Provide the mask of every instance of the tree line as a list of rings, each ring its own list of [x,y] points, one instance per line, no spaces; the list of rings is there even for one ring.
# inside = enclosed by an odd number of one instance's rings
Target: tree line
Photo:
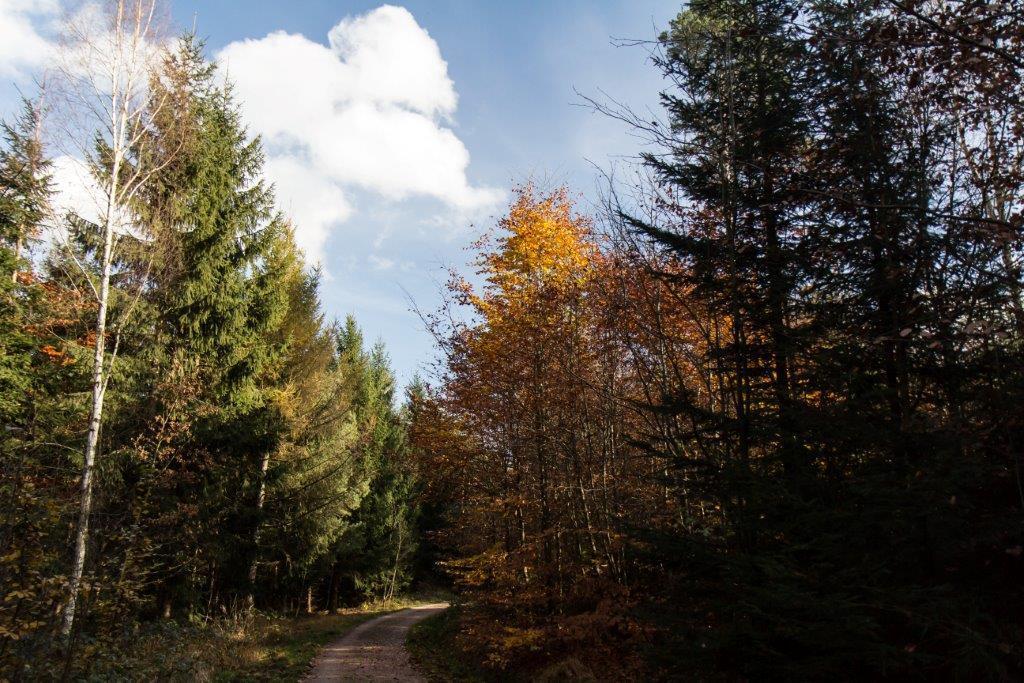
[[[408,464],[407,421],[384,347],[367,344],[355,320],[329,321],[321,309],[318,271],[307,268],[288,219],[275,210],[273,188],[264,180],[262,142],[246,133],[230,84],[192,33],[170,41],[155,32],[156,5],[142,0],[120,0],[97,24],[66,28],[71,45],[40,97],[25,102],[23,114],[4,126],[0,166],[0,535],[0,677],[17,680],[88,676],[91,664],[137,634],[141,623],[159,618],[199,622],[260,608],[297,613],[392,597],[408,585],[417,545],[416,479]],[[75,120],[97,206],[57,207],[49,124]]]
[[[482,241],[474,275],[451,274],[446,305],[426,319],[443,353],[437,381],[412,403],[411,435],[428,491],[449,523],[440,531],[456,586],[473,601],[460,617],[462,643],[499,673],[557,662],[570,675],[756,680],[1016,678],[1024,674],[1021,404],[1024,382],[1021,226],[1024,193],[1024,9],[1019,2],[691,0],[650,47],[654,65],[666,79],[658,119],[598,100],[591,103],[647,141],[637,164],[609,176],[603,205],[588,219],[566,191],[521,187],[507,214]]]

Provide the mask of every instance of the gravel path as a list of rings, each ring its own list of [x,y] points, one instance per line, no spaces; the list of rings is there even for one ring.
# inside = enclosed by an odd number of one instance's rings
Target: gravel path
[[[413,624],[446,608],[447,603],[438,603],[403,610],[367,621],[324,648],[314,661],[313,669],[305,679],[306,683],[334,683],[338,681],[384,681],[417,682],[425,680],[412,669],[405,643],[408,630]]]

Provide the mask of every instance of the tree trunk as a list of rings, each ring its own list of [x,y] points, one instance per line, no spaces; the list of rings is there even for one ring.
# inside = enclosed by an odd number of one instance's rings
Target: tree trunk
[[[399,568],[403,536],[402,534],[401,525],[399,525],[398,532],[398,541],[392,575],[390,583],[390,587],[386,594],[385,600],[391,600],[394,596],[397,577],[397,573]]]
[[[266,489],[266,475],[269,468],[270,452],[266,451],[262,456],[260,465],[257,495],[255,503],[256,515],[256,524],[253,536],[253,551],[248,573],[248,584],[247,607],[251,610],[254,606],[254,588],[257,577],[257,571],[259,556],[259,547],[261,524],[261,516],[265,501]]]
[[[121,149],[115,149],[112,173],[108,190],[104,224],[103,264],[98,297],[98,310],[96,323],[92,377],[92,400],[80,488],[80,506],[72,568],[69,584],[68,602],[64,610],[61,634],[66,639],[70,637],[73,627],[78,598],[86,557],[86,549],[89,537],[89,519],[92,503],[92,484],[95,460],[101,423],[106,383],[106,377],[104,360],[105,340],[114,231],[113,230],[115,199],[118,191],[117,180],[120,171]]]
[[[12,270],[12,283],[17,284],[19,271],[18,268],[21,259],[22,243],[23,240],[22,235],[22,230],[19,229],[19,232],[17,236],[15,247],[15,264]]]
[[[333,614],[337,613],[338,609],[340,581],[341,577],[339,564],[336,560],[332,567],[328,592],[328,604],[327,606],[329,613]]]

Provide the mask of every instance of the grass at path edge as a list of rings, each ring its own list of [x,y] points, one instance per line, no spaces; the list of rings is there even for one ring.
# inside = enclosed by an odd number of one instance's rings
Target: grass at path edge
[[[155,621],[140,625],[128,639],[85,644],[82,649],[89,662],[78,679],[91,682],[124,681],[144,681],[212,683],[236,683],[266,681],[292,682],[301,680],[323,646],[370,619],[413,606],[443,601],[449,597],[446,593],[433,592],[401,597],[383,604],[373,603],[342,610],[338,613],[291,616],[257,613],[202,622]]]
[[[459,606],[454,606],[414,624],[408,633],[406,644],[414,668],[429,681],[477,683],[494,679],[486,676],[482,670],[472,664],[459,647],[455,639],[459,615]]]

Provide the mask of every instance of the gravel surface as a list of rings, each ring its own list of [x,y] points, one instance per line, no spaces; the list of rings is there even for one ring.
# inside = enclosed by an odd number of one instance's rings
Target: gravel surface
[[[409,628],[419,621],[447,608],[447,603],[438,603],[403,610],[367,621],[324,648],[314,661],[313,668],[304,680],[308,683],[322,683],[342,681],[398,681],[402,682],[425,681],[423,677],[416,673],[411,666],[405,642]]]

